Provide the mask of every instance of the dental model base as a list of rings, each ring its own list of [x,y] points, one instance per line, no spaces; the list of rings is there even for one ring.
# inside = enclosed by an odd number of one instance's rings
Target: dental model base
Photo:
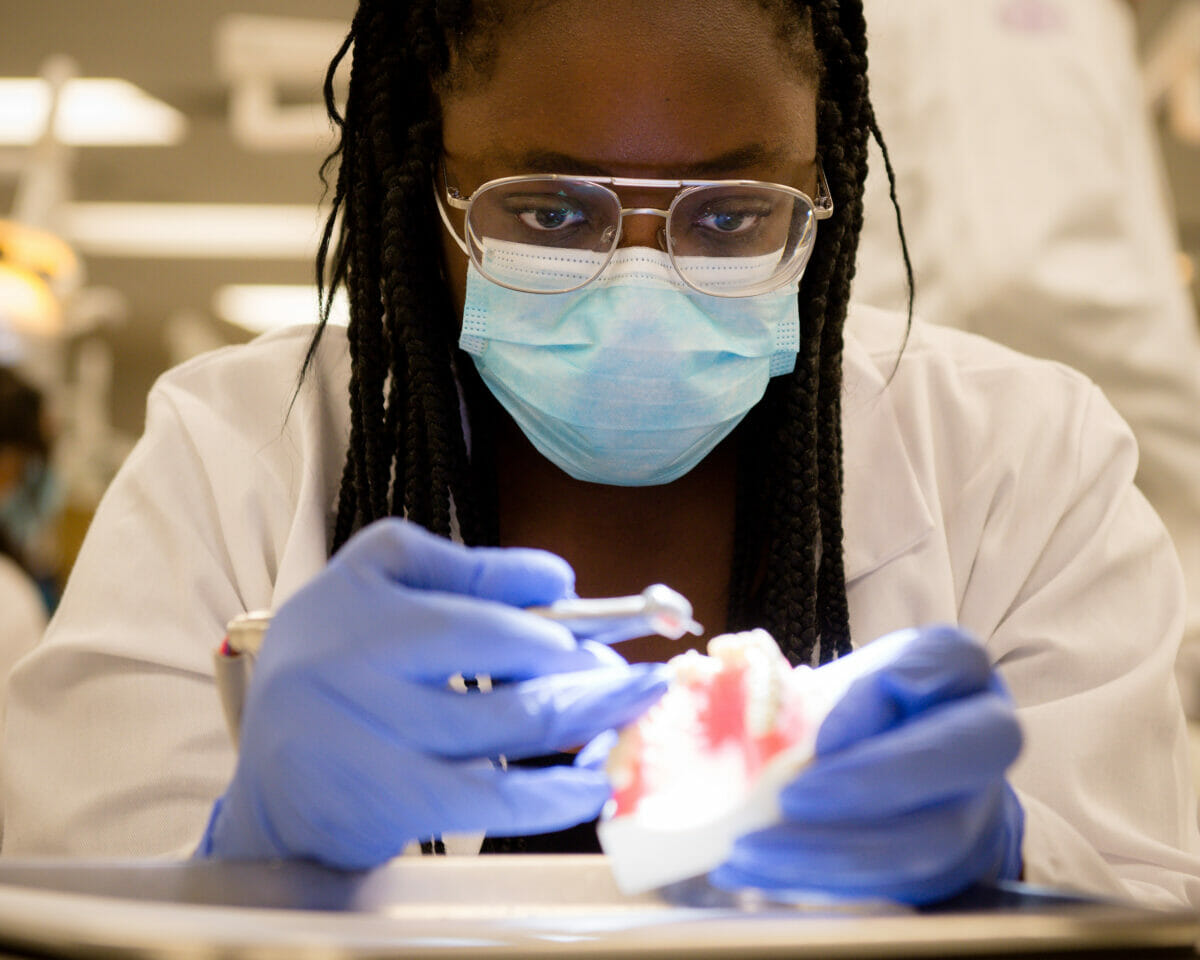
[[[719,636],[709,642],[707,656],[691,650],[670,660],[671,684],[666,695],[639,720],[623,731],[607,762],[615,791],[602,816],[597,831],[619,887],[629,895],[705,873],[726,860],[737,836],[779,822],[778,791],[812,759],[818,726],[832,705],[809,667],[791,667],[766,630]]]

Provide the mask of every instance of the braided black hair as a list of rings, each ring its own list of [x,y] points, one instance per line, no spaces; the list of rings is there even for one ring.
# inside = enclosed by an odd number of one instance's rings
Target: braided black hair
[[[487,13],[465,0],[361,0],[348,36],[330,67],[325,88],[327,107],[342,136],[324,169],[339,163],[332,207],[317,262],[323,316],[304,366],[314,355],[336,286],[345,285],[350,298],[351,432],[331,549],[338,549],[357,527],[388,514],[402,515],[444,536],[456,529],[467,544],[495,543],[498,536],[496,479],[487,418],[496,412],[473,368],[457,351],[448,289],[435,238],[440,230],[430,182],[442,148],[436,95],[456,82],[451,54],[477,72],[487,68]],[[729,627],[767,626],[793,663],[829,660],[851,649],[841,541],[842,446],[840,404],[843,332],[861,222],[868,139],[873,133],[882,145],[867,91],[866,27],[858,0],[759,0],[777,19],[801,70],[809,69],[815,48],[819,73],[818,145],[835,204],[834,216],[823,224],[800,290],[801,348],[793,375],[773,378],[764,397],[737,431],[741,450]],[[333,76],[353,46],[346,115],[339,115],[333,96]],[[460,412],[464,398],[472,421],[472,451],[468,458]]]

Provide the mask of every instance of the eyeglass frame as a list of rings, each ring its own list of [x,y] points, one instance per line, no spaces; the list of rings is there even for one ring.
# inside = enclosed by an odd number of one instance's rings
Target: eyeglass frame
[[[755,294],[723,294],[700,288],[686,277],[677,265],[670,232],[671,215],[683,199],[702,188],[717,186],[773,188],[803,199],[813,210],[813,231],[817,222],[831,218],[834,212],[833,198],[821,163],[818,158],[816,199],[790,185],[747,179],[702,180],[692,179],[663,179],[557,174],[523,174],[492,179],[482,184],[467,197],[449,184],[444,163],[439,165],[442,181],[442,191],[434,184],[434,197],[442,222],[464,254],[489,281],[508,289],[535,294],[569,293],[587,286],[603,274],[619,247],[625,215],[652,215],[662,217],[666,249],[672,269],[682,282],[695,291],[704,295],[735,299]],[[563,290],[541,291],[514,286],[489,276],[473,251],[484,246],[472,228],[469,213],[475,198],[487,190],[506,184],[527,181],[555,181],[559,180],[590,184],[602,188],[615,199],[618,210],[616,231],[604,261],[587,280]],[[624,207],[614,187],[653,189],[675,189],[676,193],[668,208]],[[442,200],[443,192],[448,205],[464,212],[464,230],[475,242],[461,236],[451,223]],[[806,254],[771,290],[777,289],[789,283],[804,270],[810,257]]]

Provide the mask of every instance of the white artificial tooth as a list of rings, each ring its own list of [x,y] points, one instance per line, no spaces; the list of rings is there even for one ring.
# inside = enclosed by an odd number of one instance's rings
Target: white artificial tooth
[[[624,789],[633,782],[635,769],[638,759],[641,738],[636,727],[630,727],[619,736],[616,743],[610,751],[605,764],[606,771],[615,789]]]
[[[721,635],[713,638],[708,645],[709,656],[729,667],[744,667],[745,702],[744,721],[746,731],[752,736],[762,737],[773,729],[781,707],[783,694],[782,673],[789,668],[770,634],[762,628],[738,633]]]
[[[745,681],[746,687],[744,727],[751,736],[762,737],[773,729],[780,702],[780,690],[779,675],[774,662],[760,647],[748,646],[743,651],[746,664]]]
[[[708,679],[715,675],[720,669],[720,664],[695,650],[688,650],[671,658],[667,664],[671,681],[690,682],[694,683]]]

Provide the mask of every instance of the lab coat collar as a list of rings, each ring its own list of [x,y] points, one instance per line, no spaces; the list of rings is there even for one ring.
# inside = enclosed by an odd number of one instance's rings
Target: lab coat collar
[[[844,484],[843,496],[844,562],[847,583],[863,576],[908,551],[930,534],[934,527],[933,514],[909,454],[895,408],[896,391],[902,389],[900,382],[887,383],[896,359],[892,350],[878,363],[848,325],[844,343],[842,404]]]

